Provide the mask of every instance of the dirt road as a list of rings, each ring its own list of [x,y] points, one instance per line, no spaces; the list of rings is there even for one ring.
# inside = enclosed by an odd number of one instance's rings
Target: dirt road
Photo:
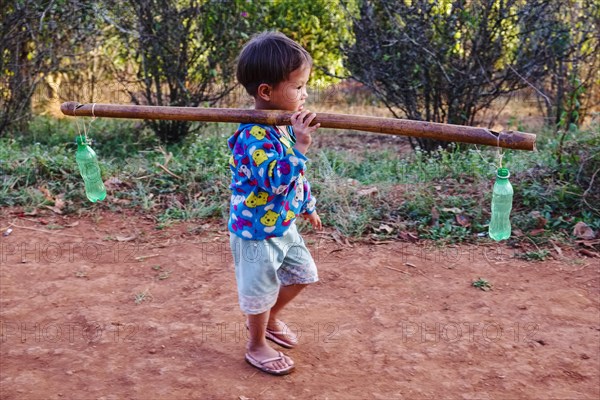
[[[10,223],[39,230],[12,227],[12,234],[0,240],[0,399],[26,399],[508,399],[599,399],[600,395],[600,271],[599,261],[572,253],[559,260],[528,262],[514,258],[513,250],[499,244],[437,248],[401,242],[343,245],[331,239],[331,235],[307,232],[305,237],[319,265],[321,281],[304,291],[285,315],[286,322],[300,333],[301,346],[287,352],[297,363],[296,372],[283,378],[264,375],[244,362],[245,337],[228,246],[228,235],[219,224],[181,224],[157,231],[153,222],[140,216],[103,212],[87,217],[48,215],[41,217],[20,218],[13,210],[4,210],[0,219],[0,228]],[[471,286],[479,277],[489,282],[494,290],[484,291]]]

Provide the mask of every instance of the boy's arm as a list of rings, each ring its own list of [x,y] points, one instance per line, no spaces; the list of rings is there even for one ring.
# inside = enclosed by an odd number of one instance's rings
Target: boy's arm
[[[307,214],[311,214],[316,211],[316,199],[312,196],[310,184],[306,178],[303,178],[304,184],[303,182],[304,188],[304,194],[305,198],[301,210],[301,214],[305,213]]]
[[[293,148],[288,149],[281,157],[282,145],[272,137],[269,130],[255,125],[241,133],[237,144],[234,150],[234,154],[241,155],[239,162],[246,165],[249,169],[253,178],[256,180],[255,184],[263,190],[269,193],[273,193],[277,194],[285,192],[291,183],[304,171],[306,158],[301,152]]]
[[[322,223],[319,215],[316,210],[316,199],[312,196],[309,182],[305,178],[304,183],[305,199],[302,208],[301,212],[301,216],[309,221],[313,228],[317,230],[322,230]]]
[[[322,230],[322,223],[320,217],[316,211],[310,214],[303,214],[303,217],[309,221],[315,230]]]

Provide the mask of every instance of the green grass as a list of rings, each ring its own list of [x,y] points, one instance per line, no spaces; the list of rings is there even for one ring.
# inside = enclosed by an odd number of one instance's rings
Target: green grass
[[[517,254],[517,257],[523,259],[527,261],[544,261],[550,255],[550,251],[545,249],[541,249],[541,250],[534,251],[530,251],[522,253]]]
[[[472,286],[480,289],[484,291],[488,291],[492,289],[492,285],[487,280],[480,278],[478,278],[478,279],[472,282]]]
[[[47,188],[53,198],[62,194],[66,203],[63,212],[72,213],[102,207],[112,210],[125,207],[142,210],[154,216],[159,229],[179,220],[214,218],[225,219],[228,211],[229,181],[227,139],[236,127],[231,124],[209,124],[177,146],[160,147],[154,136],[137,121],[98,119],[92,123],[89,136],[95,139],[93,146],[98,154],[104,179],[114,178],[119,184],[102,204],[91,204],[85,198],[83,186],[75,161],[75,140],[78,130],[71,119],[60,120],[36,116],[27,132],[0,140],[0,206],[19,206],[32,209],[54,204],[44,193]],[[474,241],[485,234],[490,216],[491,189],[495,175],[496,150],[465,145],[430,154],[416,151],[401,155],[389,150],[352,150],[311,149],[308,173],[324,224],[337,229],[344,235],[356,237],[395,238],[402,230],[418,233],[420,237],[446,243]],[[512,217],[513,227],[526,233],[541,226],[548,232],[537,241],[559,234],[567,238],[576,222],[583,221],[596,230],[600,229],[600,173],[592,185],[592,176],[600,167],[600,125],[596,124],[589,130],[569,133],[563,149],[562,161],[557,161],[558,141],[550,131],[538,135],[538,152],[504,150],[504,165],[510,169],[515,193]],[[172,175],[159,168],[169,153],[173,153],[167,166]]]

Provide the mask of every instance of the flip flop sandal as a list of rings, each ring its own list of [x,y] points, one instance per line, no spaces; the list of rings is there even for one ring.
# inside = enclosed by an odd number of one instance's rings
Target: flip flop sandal
[[[271,330],[267,328],[265,332],[265,338],[285,348],[289,349],[293,349],[299,342],[293,342],[286,340],[287,336],[286,337],[286,332],[278,331]],[[280,321],[285,327],[284,329],[287,330],[288,328],[286,324]],[[245,329],[249,330],[249,326],[247,324]]]
[[[285,348],[290,349],[294,348],[297,344],[297,342],[293,342],[286,340],[287,336],[285,331],[274,331],[267,328],[265,334],[266,339],[270,340],[279,345]]]
[[[264,365],[265,364],[276,361],[280,361],[284,359],[284,355],[282,352],[278,352],[278,357],[269,358],[261,361],[259,361],[254,358],[248,353],[245,354],[245,359],[249,364],[266,373],[279,376],[286,375],[290,373],[294,370],[295,366],[293,365],[287,367],[282,369],[273,369],[269,368]]]

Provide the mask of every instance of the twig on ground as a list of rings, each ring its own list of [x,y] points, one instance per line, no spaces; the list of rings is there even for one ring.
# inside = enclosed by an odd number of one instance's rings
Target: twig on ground
[[[168,153],[161,147],[163,146],[158,146],[158,151],[160,151],[165,159],[165,160],[164,164],[158,163],[155,165],[164,171],[171,176],[180,180],[183,180],[183,178],[176,174],[170,171],[167,167],[167,166],[173,157],[173,153],[169,152]]]
[[[161,255],[159,254],[152,254],[148,255],[135,257],[135,260],[140,261],[142,261],[148,258],[159,256]]]
[[[425,277],[425,278],[429,280],[432,278],[430,278],[422,271],[417,268],[418,269],[416,269],[418,273]]]
[[[46,230],[33,228],[24,226],[21,226],[13,223],[9,223],[9,225],[20,229],[23,229],[35,231],[46,233],[54,235],[60,235],[78,238],[81,238],[81,236],[68,234],[50,230]]]
[[[593,173],[593,174],[591,178],[590,183],[588,187],[584,192],[582,196],[585,197],[592,187],[596,176],[600,170],[600,168]]]
[[[162,153],[165,160],[163,165],[165,166],[163,167],[167,167],[173,155],[172,152],[168,152],[168,153],[161,147],[163,146],[158,146],[158,150]]]
[[[415,265],[411,263],[407,262],[404,264],[410,267],[415,268],[417,272],[423,276],[428,279],[430,279],[426,274],[419,269],[418,269],[416,265]]]
[[[402,271],[402,270],[387,266],[384,266],[384,268],[385,268],[396,271],[401,273],[410,275],[411,274],[405,271]]]
[[[271,388],[269,385],[268,387],[267,387],[260,392],[260,395],[264,394],[267,390]]]
[[[532,237],[526,236],[525,236],[528,240],[532,242],[537,249],[539,253],[541,251],[540,247],[537,245],[533,239],[530,238]]]
[[[160,168],[168,174],[180,180],[183,180],[183,178],[176,174],[172,172],[163,165],[159,163],[156,163],[155,165]]]
[[[158,146],[158,150],[163,154],[165,160],[164,163],[165,164],[155,163],[156,166],[160,168],[168,174],[180,180],[183,180],[183,178],[172,172],[167,168],[168,164],[174,155],[170,152],[167,153],[162,147],[163,146]]]

